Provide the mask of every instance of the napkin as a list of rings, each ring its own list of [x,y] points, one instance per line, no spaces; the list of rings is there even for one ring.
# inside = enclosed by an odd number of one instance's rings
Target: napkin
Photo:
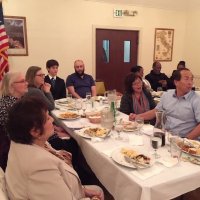
[[[167,167],[171,167],[175,166],[178,162],[178,159],[176,158],[174,158],[170,156],[166,156],[162,158],[161,158],[156,162],[158,162],[162,164]]]
[[[144,144],[143,141],[143,137],[141,135],[137,135],[133,134],[134,135],[129,135],[129,144],[132,145],[143,145]]]
[[[153,128],[155,128],[151,125],[144,125],[141,130],[141,132],[149,136],[151,136],[153,133]]]
[[[109,157],[111,157],[111,155],[114,150],[115,149],[109,149],[105,150],[102,150],[102,153]]]
[[[73,120],[64,120],[65,125],[70,128],[82,128],[90,126],[92,126],[90,122],[89,123],[88,119],[84,118],[79,118],[81,119]]]
[[[132,174],[137,177],[143,180],[147,179],[160,173],[164,170],[164,166],[158,165],[154,165],[154,166],[144,169],[139,169],[132,171],[131,170],[131,174]]]

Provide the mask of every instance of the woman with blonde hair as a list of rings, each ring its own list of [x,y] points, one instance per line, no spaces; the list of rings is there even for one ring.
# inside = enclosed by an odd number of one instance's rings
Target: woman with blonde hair
[[[1,94],[0,103],[0,166],[1,166],[3,170],[5,170],[7,161],[7,157],[9,149],[10,143],[10,141],[6,133],[6,131],[5,126],[7,121],[8,115],[8,111],[16,101],[17,101],[28,91],[27,86],[28,85],[26,81],[24,76],[19,72],[9,72],[5,74],[1,83],[0,94]]]

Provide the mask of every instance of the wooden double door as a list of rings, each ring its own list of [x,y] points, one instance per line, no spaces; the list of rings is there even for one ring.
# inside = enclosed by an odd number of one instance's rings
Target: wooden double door
[[[126,76],[130,71],[131,67],[137,65],[138,49],[138,41],[139,31],[123,30],[101,29],[96,29],[96,80],[100,80],[105,82],[105,86],[107,90],[116,89],[120,92],[124,92],[124,80]]]

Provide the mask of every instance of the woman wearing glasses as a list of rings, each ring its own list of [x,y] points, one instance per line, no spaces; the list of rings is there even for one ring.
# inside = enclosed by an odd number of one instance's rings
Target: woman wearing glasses
[[[45,102],[47,106],[49,111],[53,110],[55,106],[53,97],[50,91],[51,85],[48,83],[46,83],[44,82],[45,74],[43,73],[41,68],[37,66],[33,66],[29,67],[26,73],[26,80],[28,83],[28,91],[27,96],[36,96],[41,99]]]
[[[21,73],[17,72],[10,72],[5,74],[1,83],[1,87],[0,91],[1,95],[0,102],[0,168],[1,166],[3,170],[5,170],[7,162],[7,157],[9,149],[10,143],[10,141],[6,133],[5,126],[8,116],[8,111],[13,104],[19,99],[28,91],[27,87],[28,83],[25,80],[25,78]]]
[[[120,111],[126,114],[130,115],[130,120],[132,114],[138,114],[143,113],[155,107],[155,103],[150,93],[145,88],[143,84],[142,79],[141,77],[133,73],[129,73],[125,79],[125,92],[121,100]]]

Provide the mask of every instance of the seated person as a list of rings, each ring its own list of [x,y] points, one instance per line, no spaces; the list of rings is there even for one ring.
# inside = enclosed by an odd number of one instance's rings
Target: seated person
[[[49,115],[47,105],[40,99],[33,97],[25,97],[16,103],[10,110],[8,117],[7,129],[11,140],[11,144],[9,154],[7,167],[5,176],[6,178],[6,184],[8,195],[10,200],[19,199],[55,200],[56,199],[62,200],[95,199],[103,200],[104,196],[102,190],[97,186],[87,186],[83,187],[79,178],[76,172],[64,159],[56,155],[50,151],[46,150],[46,143],[48,139],[53,133],[54,129],[53,124],[53,118]]]
[[[66,86],[68,90],[68,92],[72,94],[73,97],[78,98],[85,98],[87,92],[91,92],[92,97],[93,96],[96,96],[96,88],[94,80],[91,75],[85,74],[85,68],[84,64],[82,60],[76,60],[74,63],[74,65],[75,73],[72,74],[68,76],[66,82]]]
[[[185,61],[180,61],[177,66],[177,68],[175,71],[174,69],[170,78],[170,82],[168,86],[168,89],[175,89],[176,87],[174,83],[174,76],[176,71],[183,68],[186,68],[185,63]]]
[[[190,70],[186,68],[184,68],[176,71],[174,77],[174,82],[177,88],[168,91],[162,95],[161,99],[156,108],[138,115],[142,117],[146,120],[149,120],[155,117],[156,110],[164,111],[166,116],[165,129],[177,133],[182,137],[186,137],[190,139],[197,139],[200,135],[200,96],[192,90],[193,80],[193,76]],[[130,114],[130,120],[134,120],[137,114]]]
[[[157,61],[153,63],[151,72],[144,77],[150,82],[151,86],[154,91],[156,91],[158,90],[156,89],[161,87],[163,91],[166,91],[168,89],[168,85],[169,79],[164,73],[161,73],[161,67],[162,67],[160,63],[160,62]]]
[[[46,75],[44,81],[47,83],[51,84],[51,86],[50,90],[53,96],[54,100],[64,98],[66,98],[66,88],[64,80],[57,76],[59,64],[57,61],[52,59],[53,60],[48,60],[46,63],[46,68],[48,72],[48,75]]]
[[[150,91],[151,89],[151,85],[147,79],[143,78],[144,74],[144,70],[142,66],[135,66],[131,68],[131,72],[134,73],[142,78],[143,83],[146,88],[146,89]]]
[[[44,101],[45,101],[49,111],[53,110],[55,107],[54,100],[50,90],[51,86],[51,84],[47,83],[44,82],[45,75],[40,67],[36,66],[32,66],[30,67],[29,67],[26,73],[26,80],[28,83],[28,94],[27,92],[26,96],[36,96]]]
[[[28,87],[28,83],[25,81],[25,77],[19,72],[9,72],[4,75],[4,76],[1,83],[0,94],[1,92],[0,105],[0,167],[5,171],[7,163],[8,153],[10,145],[10,140],[6,132],[5,126],[7,122],[8,115],[8,111],[16,101],[18,101],[28,90],[27,85]]]
[[[149,110],[154,108],[156,106],[154,101],[150,93],[146,89],[143,85],[143,83],[141,77],[136,75],[132,73],[129,73],[125,79],[125,93],[122,97],[120,107],[120,111],[124,113],[129,115],[132,113],[138,114],[143,113]]]

